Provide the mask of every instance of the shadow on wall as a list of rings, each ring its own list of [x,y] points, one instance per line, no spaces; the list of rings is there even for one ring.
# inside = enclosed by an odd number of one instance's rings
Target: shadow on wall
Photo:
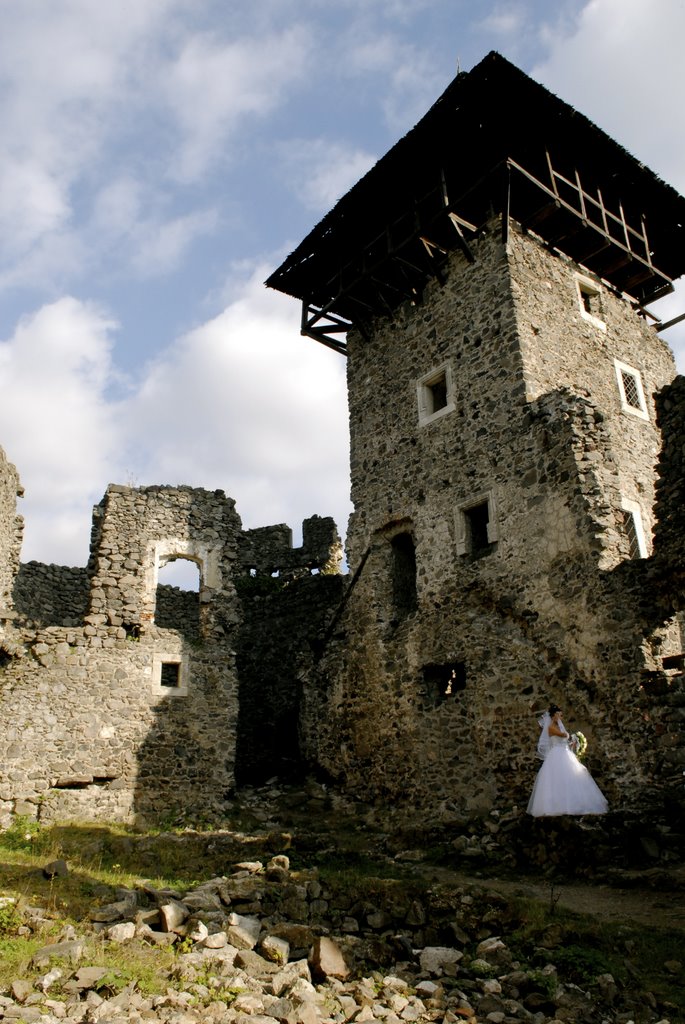
[[[299,721],[302,681],[312,664],[316,645],[341,602],[346,580],[346,576],[317,574],[293,578],[265,576],[245,577],[237,582],[243,617],[237,654],[237,665],[239,684],[239,707],[235,774],[237,786],[259,784],[275,776],[285,780],[296,780],[306,769],[300,753]]]

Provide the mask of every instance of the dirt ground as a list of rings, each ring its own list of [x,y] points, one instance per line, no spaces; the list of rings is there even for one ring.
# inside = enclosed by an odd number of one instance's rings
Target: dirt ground
[[[458,884],[478,885],[509,897],[516,896],[537,899],[549,904],[552,900],[561,907],[576,912],[595,916],[603,920],[616,922],[627,921],[647,927],[652,926],[685,930],[685,890],[656,891],[642,886],[628,889],[615,888],[609,885],[572,883],[551,885],[549,881],[528,878],[519,880],[475,877],[456,872],[439,870],[436,874],[436,880]]]

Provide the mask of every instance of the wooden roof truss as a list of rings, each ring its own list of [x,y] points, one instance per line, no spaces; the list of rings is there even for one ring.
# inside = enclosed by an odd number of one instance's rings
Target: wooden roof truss
[[[449,253],[459,249],[470,263],[475,259],[470,241],[495,211],[503,214],[503,238],[507,237],[510,216],[543,239],[550,249],[563,252],[583,267],[640,302],[651,301],[673,290],[672,281],[654,266],[644,217],[630,224],[621,202],[607,203],[598,187],[593,193],[583,186],[577,169],[570,178],[554,168],[550,155],[545,153],[549,178],[547,184],[510,157],[452,202],[448,195],[445,170],[440,168],[438,183],[422,197],[411,202],[369,242],[356,248],[348,237],[330,238],[327,252],[352,256],[335,269],[302,304],[301,332],[345,355],[345,334],[354,326],[368,338],[372,319],[379,316],[391,317],[402,302],[420,303],[427,282],[433,278],[444,284]]]

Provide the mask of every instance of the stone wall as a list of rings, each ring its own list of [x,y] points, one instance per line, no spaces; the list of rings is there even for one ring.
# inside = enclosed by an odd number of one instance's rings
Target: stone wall
[[[679,376],[656,397],[658,422],[664,439],[658,465],[657,493],[659,504],[659,519],[655,533],[655,546],[664,575],[675,594],[678,608],[684,608],[683,595],[685,588],[685,376]]]
[[[0,819],[22,812],[46,821],[72,819],[116,819],[143,822],[169,817],[219,814],[235,783],[238,727],[241,717],[243,775],[280,767],[286,747],[291,761],[297,758],[298,650],[312,644],[322,622],[340,596],[340,577],[311,574],[337,565],[342,549],[333,520],[314,517],[303,524],[304,545],[293,551],[287,526],[243,532],[233,501],[222,493],[184,487],[131,488],[112,484],[94,511],[89,567],[75,568],[30,563],[20,566],[15,508],[18,483],[15,469],[5,462],[0,468],[2,569],[12,616],[3,635],[3,658],[0,664]],[[180,557],[199,565],[199,594],[157,584],[159,567]],[[265,586],[290,598],[288,611],[277,596],[261,605],[254,588]],[[274,745],[286,720],[292,728],[289,740],[275,754]],[[237,650],[244,663],[244,678],[238,683]],[[261,721],[257,708],[268,708],[270,717]],[[268,640],[261,669],[258,655]]]
[[[30,563],[19,571],[15,588],[17,613],[13,633],[17,653],[3,669],[0,684],[3,732],[0,744],[0,805],[3,811],[39,812],[44,821],[59,818],[118,818],[142,820],[180,809],[215,809],[233,785],[237,707],[235,647],[240,608],[232,581],[240,523],[232,501],[219,492],[158,487],[136,489],[111,485],[94,515],[93,543],[88,571]],[[161,602],[163,626],[156,621],[158,567],[174,557],[190,557],[200,565],[202,584],[194,634],[186,628],[167,628],[169,597]]]
[[[31,625],[37,628],[47,626],[77,626],[82,624],[89,603],[89,578],[85,567],[66,567],[52,564],[48,565],[34,561],[19,565],[13,592],[14,604],[18,619],[27,625]]]
[[[10,619],[13,606],[12,590],[19,563],[23,522],[16,510],[16,498],[23,493],[16,468],[8,460],[3,449],[0,446],[0,643],[5,623]]]
[[[305,575],[297,578],[245,577],[237,581],[243,616],[237,654],[239,685],[239,711],[237,731],[236,780],[238,785],[260,783],[276,776],[288,779],[298,776],[306,766],[303,761],[300,743],[300,726],[302,679],[307,675],[318,652],[321,637],[341,602],[346,578],[337,573],[329,575]],[[316,764],[316,752],[310,764]]]
[[[339,626],[304,691],[304,745],[333,776],[355,791],[383,799],[429,802],[432,814],[456,807],[479,814],[504,801],[526,801],[535,773],[536,713],[554,700],[564,706],[567,724],[585,732],[589,741],[589,764],[614,806],[642,798],[667,770],[657,743],[660,712],[643,704],[645,677],[663,676],[663,660],[683,649],[679,624],[650,576],[650,559],[632,559],[624,506],[627,500],[640,513],[648,545],[653,521],[654,465],[660,442],[651,395],[675,376],[669,348],[627,300],[598,283],[599,315],[586,317],[577,286],[579,268],[513,228],[506,248],[496,223],[472,245],[475,262],[453,255],[446,285],[431,284],[421,305],[401,307],[392,321],[376,321],[369,337],[348,336],[353,512],[347,546],[353,581]],[[647,410],[624,410],[615,361],[641,374]],[[447,400],[434,416],[421,417],[422,385],[445,367]]]

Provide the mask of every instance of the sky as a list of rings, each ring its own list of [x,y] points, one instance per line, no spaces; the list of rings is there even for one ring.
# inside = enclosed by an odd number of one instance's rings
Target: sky
[[[22,559],[81,566],[87,562],[92,510],[109,484],[182,484],[223,490],[234,499],[245,528],[288,522],[299,545],[303,517],[333,515],[343,537],[350,512],[345,357],[299,335],[300,305],[262,283],[340,197],[426,112],[459,70],[469,70],[494,48],[587,116],[678,190],[685,194],[685,0],[365,0],[117,0],[0,0],[0,444],[19,471],[25,493],[18,506],[26,521]],[[653,307],[663,321],[685,312],[685,288]],[[663,333],[685,373],[685,326]]]

